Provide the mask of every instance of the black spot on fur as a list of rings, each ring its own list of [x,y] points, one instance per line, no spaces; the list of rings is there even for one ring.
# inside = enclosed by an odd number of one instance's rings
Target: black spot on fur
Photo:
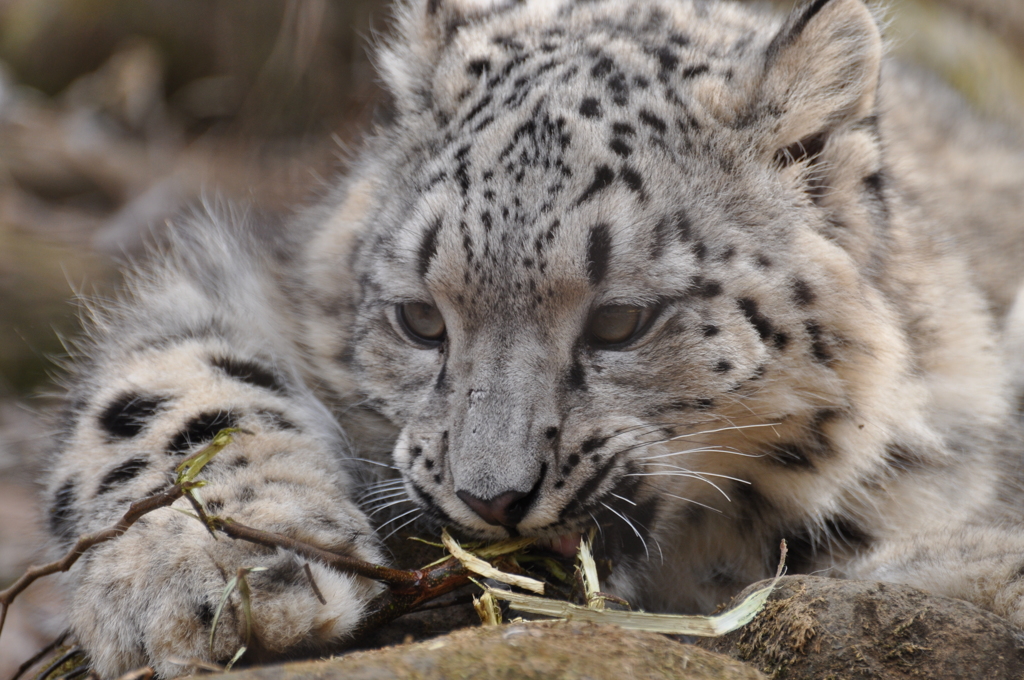
[[[816,362],[823,363],[827,363],[831,361],[833,357],[829,347],[825,341],[822,329],[818,323],[812,320],[808,320],[803,323],[805,328],[811,340],[811,353]]]
[[[463,124],[469,123],[474,118],[482,112],[486,107],[490,105],[492,101],[492,97],[488,94],[483,97],[467,114],[463,122]]]
[[[239,491],[238,500],[242,503],[250,503],[256,500],[257,496],[254,488],[250,485],[246,485]]]
[[[612,101],[619,106],[625,106],[628,102],[628,95],[629,89],[624,75],[620,73],[616,73],[609,78],[607,82],[607,87],[611,94]]]
[[[592,97],[588,97],[583,100],[579,108],[580,113],[584,116],[590,118],[600,118],[602,114],[599,100]]]
[[[431,262],[437,251],[437,236],[441,226],[442,222],[439,218],[426,232],[419,248],[417,259],[417,272],[421,278],[425,277]]]
[[[149,422],[160,410],[167,399],[162,397],[150,395],[143,395],[136,392],[125,392],[116,397],[99,416],[99,424],[109,437],[119,439],[131,438],[139,435]]]
[[[725,359],[719,361],[714,368],[715,372],[724,373],[731,371],[733,367],[732,363]]]
[[[545,431],[545,437],[550,440],[552,440],[556,438],[558,434],[559,430],[557,427],[551,426],[553,427],[548,427]]]
[[[610,230],[607,224],[602,223],[591,227],[589,234],[587,248],[587,273],[590,284],[596,286],[604,279],[608,269],[612,246]]]
[[[579,359],[573,361],[566,377],[566,384],[570,390],[586,390],[587,388],[585,371]]]
[[[638,194],[641,198],[645,197],[644,187],[644,183],[642,178],[638,172],[628,166],[623,166],[620,171],[620,175],[628,188]]]
[[[606,56],[603,57],[592,67],[591,72],[592,77],[597,78],[603,78],[613,71],[615,66],[613,60]]]
[[[596,194],[608,187],[615,180],[615,173],[608,165],[601,165],[595,171],[594,179],[591,184],[583,193],[577,201],[577,205],[580,205],[588,200]]]
[[[467,72],[477,77],[479,77],[485,72],[489,71],[491,67],[490,61],[486,59],[477,59],[479,60],[474,60],[468,63],[467,68]]]
[[[675,53],[673,53],[668,47],[660,47],[656,53],[659,61],[659,66],[662,73],[660,77],[663,81],[667,73],[675,70],[678,65],[679,60]]]
[[[796,279],[793,283],[792,287],[793,291],[793,299],[799,306],[806,307],[813,303],[816,299],[816,295],[807,282],[802,279]]]
[[[116,485],[122,484],[133,479],[148,467],[149,459],[142,457],[136,457],[121,463],[109,471],[103,478],[100,483],[97,491],[97,495],[103,494],[109,491]]]
[[[747,319],[754,327],[762,341],[765,341],[773,335],[774,328],[770,320],[760,312],[757,302],[750,298],[742,298],[737,300],[737,304]]]
[[[815,466],[811,455],[802,445],[795,443],[772,444],[767,451],[772,461],[780,464],[785,467],[790,467],[806,469],[814,469]]]
[[[684,79],[689,79],[694,78],[708,72],[710,68],[708,64],[700,64],[698,65],[690,66],[683,70],[682,74],[681,74]]]
[[[693,252],[695,256],[698,260],[702,261],[706,258],[707,254],[707,246],[702,242],[698,242],[693,245]]]
[[[779,350],[783,350],[789,345],[789,335],[782,331],[777,331],[773,334],[772,338],[774,346]]]
[[[904,472],[915,471],[920,470],[926,466],[926,458],[909,447],[900,443],[888,443],[885,448],[886,459],[890,466]]]
[[[631,153],[632,149],[625,141],[617,137],[611,140],[608,148],[621,157],[624,158],[628,157]]]
[[[460,187],[463,196],[465,196],[470,186],[470,181],[468,172],[469,164],[467,159],[470,149],[470,145],[465,145],[458,150],[454,157],[457,162],[456,168],[454,172],[454,176]],[[435,226],[440,227],[440,219]]]
[[[883,193],[885,185],[885,175],[880,171],[867,175],[863,180],[865,187],[879,200],[883,200]]]
[[[568,457],[567,462],[569,466],[574,467],[578,465],[580,461],[580,456],[574,453]]]
[[[692,282],[694,292],[701,297],[706,298],[712,298],[721,294],[723,289],[719,282],[712,280],[706,280],[700,276],[694,276]]]
[[[701,328],[704,337],[713,337],[719,334],[720,330],[718,326],[711,324],[705,325]]]
[[[77,536],[77,514],[73,506],[77,499],[76,485],[74,479],[67,479],[57,490],[50,505],[48,515],[48,525],[52,535],[65,541],[73,539]]]
[[[615,467],[616,460],[614,457],[608,459],[600,469],[578,489],[574,497],[563,508],[559,515],[559,519],[563,519],[570,514],[576,512],[581,506],[585,508],[593,496]]]
[[[168,455],[180,455],[190,451],[193,447],[207,443],[213,439],[220,430],[236,426],[237,422],[236,416],[229,411],[210,411],[201,414],[191,419],[179,433],[174,436],[168,446],[167,451]]]
[[[633,136],[636,134],[633,126],[624,122],[617,122],[612,125],[613,136]]]
[[[665,121],[648,110],[642,108],[638,115],[641,122],[642,122],[660,134],[664,134],[666,132],[667,128]]]
[[[254,361],[224,356],[211,359],[211,364],[230,377],[257,387],[284,394],[287,390],[284,379],[269,368]]]
[[[195,616],[203,629],[209,628],[212,624],[215,613],[215,609],[209,601],[203,601],[197,604]]]
[[[584,441],[581,446],[582,453],[587,454],[603,446],[607,442],[608,438],[606,437],[591,437]]]

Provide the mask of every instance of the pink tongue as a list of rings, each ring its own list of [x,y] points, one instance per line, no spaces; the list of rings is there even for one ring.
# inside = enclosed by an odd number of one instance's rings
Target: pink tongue
[[[571,557],[575,556],[578,550],[581,539],[581,534],[564,535],[560,536],[552,540],[552,550],[560,555],[567,557]]]

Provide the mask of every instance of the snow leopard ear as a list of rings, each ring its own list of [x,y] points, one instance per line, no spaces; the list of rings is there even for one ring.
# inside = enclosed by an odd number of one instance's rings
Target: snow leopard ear
[[[752,102],[752,114],[772,124],[765,137],[770,145],[763,151],[774,156],[795,149],[802,155],[809,155],[810,150],[823,146],[829,134],[846,124],[859,121],[874,111],[883,46],[878,25],[863,0],[814,0],[794,10],[766,49],[758,94]]]
[[[405,0],[397,4],[394,37],[376,53],[378,68],[400,114],[425,110],[436,104],[433,86],[437,67],[447,49],[451,47],[461,28],[496,14],[509,11],[522,4],[521,0]]]

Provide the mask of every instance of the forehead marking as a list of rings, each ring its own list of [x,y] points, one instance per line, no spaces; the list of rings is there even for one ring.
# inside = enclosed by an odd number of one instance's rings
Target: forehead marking
[[[598,167],[595,171],[594,179],[590,186],[586,189],[577,201],[577,205],[581,205],[593,196],[608,187],[615,180],[615,172],[608,165],[603,165]]]
[[[589,233],[587,248],[587,274],[591,285],[597,286],[604,278],[607,272],[611,249],[611,235],[607,224],[602,223],[593,226]]]
[[[431,262],[437,251],[437,236],[443,221],[439,217],[430,227],[425,234],[419,248],[417,259],[417,271],[420,277],[425,277]]]

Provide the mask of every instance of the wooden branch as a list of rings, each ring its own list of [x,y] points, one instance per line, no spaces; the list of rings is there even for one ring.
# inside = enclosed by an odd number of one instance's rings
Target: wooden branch
[[[307,558],[319,561],[337,570],[381,581],[400,591],[418,589],[427,572],[420,570],[404,571],[366,562],[350,556],[339,554],[282,534],[259,530],[227,519],[214,516],[205,518],[212,527],[232,538],[273,548],[283,548]]]
[[[46,564],[32,566],[8,588],[0,592],[0,634],[2,631],[8,610],[15,597],[23,591],[37,579],[54,573],[68,571],[86,551],[95,546],[114,539],[122,535],[142,516],[159,508],[169,506],[185,493],[182,484],[176,484],[165,491],[132,503],[128,510],[116,524],[106,529],[79,537],[74,546],[59,560]]]

